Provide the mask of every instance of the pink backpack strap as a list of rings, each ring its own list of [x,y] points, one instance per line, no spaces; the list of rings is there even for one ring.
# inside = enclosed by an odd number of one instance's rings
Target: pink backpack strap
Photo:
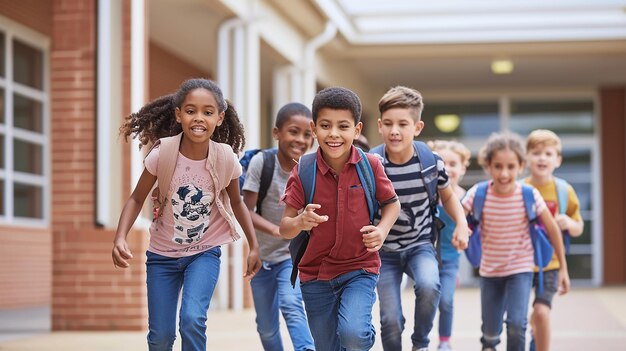
[[[159,216],[163,213],[163,209],[167,201],[167,194],[176,165],[179,152],[180,144],[182,133],[179,133],[178,135],[170,137],[162,138],[156,141],[152,148],[153,149],[159,144],[159,158],[157,168],[157,188],[152,192],[152,196],[155,201],[155,218]],[[156,209],[156,205],[160,206]]]
[[[220,184],[216,186],[216,193],[224,189],[229,185],[235,165],[235,158],[233,155],[233,150],[231,146],[227,144],[215,142],[211,140],[209,148],[209,153],[206,166],[207,170],[211,170],[215,173],[216,177]]]

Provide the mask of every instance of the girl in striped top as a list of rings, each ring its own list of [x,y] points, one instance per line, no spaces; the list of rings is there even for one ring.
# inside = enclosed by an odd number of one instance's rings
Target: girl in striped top
[[[531,291],[534,265],[533,250],[529,230],[529,225],[523,200],[521,184],[516,181],[524,168],[525,151],[521,140],[516,134],[492,134],[479,154],[479,161],[491,178],[483,208],[481,222],[482,257],[479,270],[480,278],[482,321],[482,342],[483,350],[493,350],[500,341],[503,319],[506,312],[507,336],[507,351],[524,351],[529,297]],[[534,189],[535,207],[536,213],[545,226],[547,233],[557,252],[557,257],[563,257],[562,246],[553,244],[561,241],[561,234],[543,199],[538,191]],[[473,186],[468,192],[462,203],[467,213],[471,211],[477,187]],[[565,291],[569,288],[569,277],[562,277],[562,286]]]

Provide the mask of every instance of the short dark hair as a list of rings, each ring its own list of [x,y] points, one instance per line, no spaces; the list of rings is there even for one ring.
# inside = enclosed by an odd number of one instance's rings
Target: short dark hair
[[[355,125],[359,123],[361,119],[362,106],[359,97],[349,89],[341,87],[330,87],[322,90],[317,93],[313,101],[312,110],[313,120],[315,124],[319,113],[320,109],[327,108],[337,110],[349,110],[354,118]]]
[[[312,114],[309,108],[302,104],[297,102],[291,102],[281,107],[277,114],[275,125],[276,128],[280,129],[288,119],[295,115],[307,117],[308,119],[312,119]]]

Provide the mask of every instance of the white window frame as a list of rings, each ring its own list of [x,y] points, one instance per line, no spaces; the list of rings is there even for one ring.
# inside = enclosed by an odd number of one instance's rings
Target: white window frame
[[[50,201],[51,195],[50,175],[51,171],[50,148],[50,117],[49,76],[50,40],[42,34],[0,15],[0,29],[5,35],[4,49],[5,53],[5,77],[0,77],[0,86],[4,91],[5,106],[4,115],[4,124],[0,125],[0,135],[4,135],[4,144],[1,149],[4,154],[4,169],[0,170],[0,180],[4,181],[4,200],[4,214],[0,215],[0,225],[12,225],[34,227],[47,227],[50,222]],[[41,51],[43,55],[42,69],[43,89],[39,90],[13,81],[13,40],[18,40]],[[14,99],[14,92],[42,104],[42,132],[40,133],[15,128],[13,115]],[[21,184],[39,186],[42,190],[42,219],[15,216],[14,205],[14,186],[17,178]],[[42,147],[42,175],[15,171],[13,156],[14,151],[13,140],[22,140]]]

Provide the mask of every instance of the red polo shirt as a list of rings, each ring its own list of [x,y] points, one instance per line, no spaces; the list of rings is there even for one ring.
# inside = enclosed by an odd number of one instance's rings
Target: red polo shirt
[[[312,202],[322,206],[315,212],[320,215],[327,215],[329,219],[311,230],[310,241],[299,265],[300,279],[304,282],[312,280],[330,280],[342,274],[361,269],[378,275],[380,270],[380,260],[378,252],[368,252],[363,242],[360,230],[363,226],[369,225],[369,215],[364,192],[356,170],[356,164],[361,160],[361,156],[353,146],[351,154],[341,173],[337,175],[322,158],[321,149],[317,151],[316,185]],[[381,204],[397,197],[392,184],[387,177],[380,161],[375,155],[367,154],[373,170],[376,186],[376,198]],[[285,193],[282,199],[286,204],[297,210],[305,207],[304,193],[298,174],[298,167],[294,167],[287,183]]]

